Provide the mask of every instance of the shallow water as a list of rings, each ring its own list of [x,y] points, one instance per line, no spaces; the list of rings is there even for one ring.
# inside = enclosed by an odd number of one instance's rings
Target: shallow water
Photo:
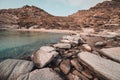
[[[62,34],[51,33],[35,32],[24,32],[10,31],[6,31],[0,30],[0,61],[8,58],[20,58],[24,56],[24,57],[30,55],[36,50],[40,48],[42,46],[47,45],[51,43],[55,43],[59,41],[59,39],[64,35]]]

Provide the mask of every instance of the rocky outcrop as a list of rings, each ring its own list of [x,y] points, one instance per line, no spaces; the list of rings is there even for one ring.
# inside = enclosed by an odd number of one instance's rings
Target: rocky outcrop
[[[32,62],[23,60],[9,59],[6,60],[0,63],[0,80],[16,80],[18,76],[20,76],[21,75],[29,72],[32,71],[33,67],[34,66]]]
[[[65,49],[70,49],[71,48],[71,44],[67,43],[59,43],[52,45],[56,48]]]
[[[120,78],[119,74],[120,76],[120,68],[119,70],[120,64],[117,63],[113,61],[106,59],[105,59],[101,57],[88,52],[82,52],[78,54],[78,56],[80,59],[81,60],[85,63],[86,63],[86,66],[87,64],[89,68],[96,73],[96,75],[100,76],[102,79],[102,77],[107,80],[119,80]]]
[[[116,47],[112,48],[104,48],[100,50],[101,54],[102,54],[110,58],[115,61],[119,62],[120,64],[120,47]]]
[[[94,27],[97,31],[104,28],[105,29],[112,29],[110,28],[116,29],[114,28],[118,29],[120,25],[119,19],[120,17],[119,13],[120,14],[119,10],[120,12],[120,1],[118,0],[114,0],[110,1],[105,1],[101,3],[99,3],[95,6],[90,8],[91,9],[85,10],[80,10],[77,12],[69,16],[75,19],[73,20],[78,24],[76,25],[80,25],[82,27]]]
[[[28,74],[22,75],[21,76],[16,79],[18,80],[62,80],[61,76],[60,78],[58,74],[56,74],[56,72],[49,68],[43,68],[45,69],[41,69],[33,71],[32,72]]]
[[[54,16],[44,11],[44,10],[34,6],[29,6],[27,5],[21,8],[13,9],[4,9],[0,10],[0,28],[9,28],[26,29],[38,29],[42,28],[51,29],[64,29],[77,30],[81,30],[82,27],[94,27],[97,32],[103,28],[107,29],[111,29],[111,26],[114,29],[118,29],[120,25],[120,19],[119,21],[120,15],[119,16],[120,12],[120,1],[118,0],[113,0],[111,1],[105,1],[102,3],[100,3],[95,6],[90,8],[91,9],[85,10],[80,10],[77,12],[69,16],[64,17]]]
[[[17,28],[18,29],[38,29],[42,28],[51,29],[75,29],[74,27],[77,25],[72,21],[74,19],[67,17],[62,17],[54,16],[48,13],[42,9],[39,8],[34,6],[30,6],[26,5],[26,6],[21,7],[23,8],[11,9],[4,9],[0,10],[0,24],[2,28],[8,28],[8,29],[15,25],[19,25],[17,26],[19,27],[15,26],[13,29]],[[79,26],[77,29],[80,29]],[[6,24],[7,22],[7,26]]]
[[[36,52],[32,55],[32,59],[35,64],[38,68],[41,68],[45,66],[51,61],[58,55],[58,52],[54,51],[54,48],[49,46],[45,46],[43,47],[42,47]]]

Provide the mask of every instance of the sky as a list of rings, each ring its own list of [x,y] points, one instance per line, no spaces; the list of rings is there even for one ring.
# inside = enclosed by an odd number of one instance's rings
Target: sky
[[[105,1],[106,0],[0,0],[0,9],[4,9],[15,8],[19,8],[25,5],[33,5],[45,10],[47,12],[53,15],[58,16],[67,16],[72,14],[78,11],[78,10],[89,9],[89,8],[94,6],[98,3]]]

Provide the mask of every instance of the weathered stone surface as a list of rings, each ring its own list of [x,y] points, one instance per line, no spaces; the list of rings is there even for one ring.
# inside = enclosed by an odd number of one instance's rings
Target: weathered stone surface
[[[70,36],[66,35],[68,36],[63,36],[63,37],[61,41],[61,42],[74,43],[78,44],[83,43],[84,43],[84,41],[80,36],[80,34],[75,34],[77,35],[68,35]]]
[[[55,51],[55,48],[48,46],[43,46],[39,49],[44,51],[47,52]]]
[[[92,50],[90,46],[87,44],[83,44],[82,47],[87,51],[91,51]]]
[[[81,71],[83,70],[83,68],[79,63],[77,59],[73,59],[72,61],[71,59],[71,65],[75,67],[76,70]]]
[[[90,79],[94,78],[93,77],[88,70],[85,70],[81,72],[83,75]]]
[[[24,74],[30,72],[33,68],[33,63],[29,61],[22,60],[8,59],[0,63],[0,80],[16,80],[16,78],[22,74]]]
[[[20,76],[17,80],[62,80],[62,78],[55,72],[49,68],[44,68],[42,69],[36,70],[31,72],[31,73],[24,75]]]
[[[60,67],[61,71],[65,74],[68,74],[71,68],[70,61],[71,60],[63,60],[60,65]]]
[[[102,36],[102,37],[110,39],[112,39],[116,38],[118,34],[114,32],[107,32],[107,34],[103,35]]]
[[[104,48],[100,50],[101,54],[102,54],[120,63],[120,47],[115,47],[113,48]]]
[[[68,51],[64,52],[65,53],[61,56],[66,57],[68,57],[66,58],[71,57],[78,54],[80,51],[78,50],[72,50]]]
[[[59,43],[52,45],[57,48],[66,49],[70,49],[71,48],[71,44],[67,43]]]
[[[68,77],[69,80],[81,80],[78,76],[74,75],[71,73],[69,73],[67,77]]]
[[[72,73],[75,75],[80,77],[80,79],[85,80],[89,80],[89,79],[76,70],[75,69]]]
[[[96,73],[96,75],[107,80],[119,80],[120,78],[120,64],[116,62],[110,61],[112,60],[105,59],[101,57],[88,52],[82,52],[78,54],[78,56],[80,59],[81,60],[87,65],[87,67]]]
[[[95,45],[97,47],[101,47],[106,46],[107,43],[105,42],[98,41],[100,42],[96,42]]]
[[[55,56],[56,57],[58,54],[59,53],[55,51],[47,52],[46,51],[39,49],[41,50],[39,50],[35,53],[32,55],[32,59],[36,66],[36,67],[41,68],[43,67],[53,60]]]

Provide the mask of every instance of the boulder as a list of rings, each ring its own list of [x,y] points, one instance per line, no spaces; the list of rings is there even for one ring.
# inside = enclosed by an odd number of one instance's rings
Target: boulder
[[[119,35],[117,33],[113,32],[107,32],[106,34],[102,35],[102,37],[110,39],[113,39],[117,37]]]
[[[21,60],[12,59],[8,59],[0,63],[0,80],[16,80],[16,78],[22,74],[24,74],[30,72],[33,68],[33,63],[29,61]]]
[[[70,49],[71,48],[71,44],[67,43],[59,43],[52,45],[56,48],[65,49]]]
[[[71,73],[69,73],[67,77],[68,79],[69,80],[81,80],[78,76],[74,75]]]
[[[71,61],[71,65],[74,66],[75,69],[79,71],[82,71],[83,69],[83,68],[79,63],[77,59],[72,59]]]
[[[82,60],[83,63],[90,69],[96,73],[96,75],[100,77],[100,78],[104,78],[101,80],[105,79],[103,80],[119,80],[120,78],[120,64],[116,62],[112,61],[108,59],[103,58],[94,54],[87,52],[82,52],[78,54],[79,59]]]
[[[63,80],[58,74],[51,69],[49,68],[45,68],[41,69],[35,70],[29,73],[29,74],[22,75],[16,79],[19,80]]]
[[[42,49],[41,51],[41,49],[39,50],[35,53],[32,54],[32,59],[35,64],[36,67],[41,68],[45,66],[55,58],[58,54],[59,53],[55,51],[47,52],[50,50],[45,51],[47,50]]]
[[[77,44],[84,43],[84,41],[80,36],[79,34],[75,35],[71,35],[63,36],[62,40],[61,41],[61,42],[68,43],[73,43]]]
[[[68,60],[63,60],[60,65],[60,67],[61,71],[65,74],[68,74],[71,68],[70,61],[71,60],[66,59]]]
[[[82,74],[76,70],[75,69],[72,73],[77,76],[81,78],[81,80],[90,80]]]
[[[107,45],[107,43],[106,42],[98,41],[100,42],[96,42],[95,45],[97,47],[102,47]]]
[[[87,44],[83,44],[82,47],[84,50],[88,51],[92,51],[91,47]]]
[[[47,52],[55,51],[55,48],[54,48],[50,46],[43,46],[39,49],[44,51]]]
[[[101,54],[102,54],[110,58],[115,61],[119,62],[120,64],[120,47],[116,47],[112,48],[104,48],[100,50]]]
[[[93,77],[90,72],[90,71],[86,69],[87,70],[82,71],[81,73],[85,76],[90,79],[94,78]]]

